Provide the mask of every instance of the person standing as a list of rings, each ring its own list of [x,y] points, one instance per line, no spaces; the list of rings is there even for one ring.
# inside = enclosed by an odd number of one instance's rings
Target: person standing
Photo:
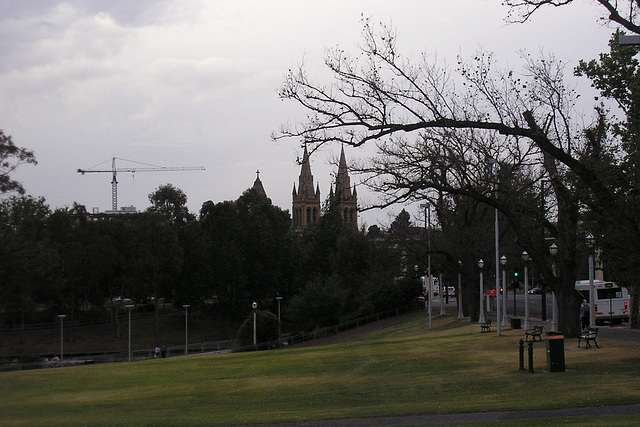
[[[588,303],[586,299],[584,299],[583,302],[580,307],[580,312],[581,326],[583,331],[588,328],[590,319],[590,308]]]

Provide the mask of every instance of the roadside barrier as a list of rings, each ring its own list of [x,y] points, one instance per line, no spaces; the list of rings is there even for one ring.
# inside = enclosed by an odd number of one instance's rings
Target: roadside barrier
[[[532,373],[534,372],[533,363],[533,341],[527,341],[528,345],[528,372]],[[519,371],[525,371],[524,362],[524,340],[520,339],[519,344]]]

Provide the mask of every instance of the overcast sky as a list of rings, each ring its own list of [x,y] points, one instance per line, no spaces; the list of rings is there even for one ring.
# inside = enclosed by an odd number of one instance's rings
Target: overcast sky
[[[356,53],[360,36],[362,15],[397,27],[400,50],[406,56],[435,51],[439,59],[454,64],[458,54],[469,56],[480,48],[494,52],[497,60],[505,65],[515,62],[516,53],[523,48],[536,55],[541,48],[572,64],[607,51],[607,43],[613,29],[599,24],[600,10],[592,1],[578,0],[564,8],[544,10],[526,24],[505,24],[507,13],[500,0],[141,0],[28,0],[1,0],[0,5],[0,126],[19,146],[33,149],[39,164],[22,166],[14,175],[32,196],[43,196],[52,208],[81,204],[104,211],[111,208],[111,177],[109,173],[81,175],[75,171],[97,165],[109,170],[113,156],[155,166],[204,166],[207,171],[118,174],[119,207],[132,205],[141,210],[149,206],[147,194],[169,182],[187,193],[189,209],[196,214],[204,201],[235,200],[252,185],[258,170],[268,196],[281,208],[291,210],[291,192],[301,169],[295,162],[301,152],[298,141],[270,142],[270,134],[283,123],[299,121],[304,112],[295,104],[277,99],[277,91],[289,69],[305,61],[312,75],[327,81],[321,67],[325,48],[338,46]],[[333,166],[329,162],[340,153],[338,145],[314,154],[311,168],[324,198],[328,194]],[[375,211],[362,215],[366,224],[389,223],[388,211]],[[346,148],[347,159],[360,156],[357,150]],[[370,201],[376,197],[359,188],[359,195]],[[118,167],[142,166],[119,159]]]

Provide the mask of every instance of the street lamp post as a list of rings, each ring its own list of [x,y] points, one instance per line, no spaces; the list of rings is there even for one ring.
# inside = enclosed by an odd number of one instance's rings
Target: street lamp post
[[[257,346],[257,332],[256,319],[256,315],[257,303],[253,301],[252,305],[253,313],[253,343],[255,349]]]
[[[278,342],[280,342],[281,332],[281,300],[284,298],[278,294],[276,297],[276,298],[278,305]]]
[[[499,233],[498,210],[496,206],[495,210],[494,229],[495,251],[496,286],[496,324],[497,336],[501,336],[501,312],[500,297],[501,299],[500,290],[500,271],[499,246]],[[498,160],[491,158],[487,160],[493,170],[493,165],[498,165]],[[494,192],[497,201],[497,184],[494,184]]]
[[[551,325],[553,331],[557,331],[558,327],[558,308],[556,294],[552,290],[552,327]],[[552,271],[553,275],[557,280],[556,264],[556,260],[555,258],[558,252],[558,247],[554,242],[549,249],[550,253],[553,258],[552,265]]]
[[[458,276],[458,287],[456,291],[456,300],[458,307],[458,319],[463,319],[464,317],[462,305],[462,295],[461,276],[462,262],[460,259],[458,262],[459,267]]]
[[[524,295],[525,313],[524,326],[525,330],[530,329],[530,321],[529,304],[529,300],[528,296],[529,294],[528,271],[528,263],[531,259],[525,250],[522,254],[522,258],[524,262]]]
[[[595,238],[592,234],[588,234],[586,238],[589,249],[589,295],[590,317],[590,327],[596,327],[595,312],[595,291],[594,278],[595,274],[594,269],[594,258]]]
[[[132,309],[136,306],[132,305],[127,305],[124,307],[128,309],[128,361],[130,362],[132,361],[131,344],[131,313]]]
[[[60,356],[61,366],[64,358],[63,355],[63,322],[66,315],[62,314],[56,316],[60,319]]]
[[[430,209],[430,204],[424,203],[419,206],[425,209],[425,225],[427,229],[427,276],[428,280],[427,291],[428,319],[428,325],[430,331],[432,328],[432,282],[433,284],[431,269],[431,232]]]
[[[479,318],[479,323],[486,323],[486,320],[484,310],[484,299],[483,276],[483,272],[482,270],[484,266],[484,262],[481,258],[478,262],[478,266],[480,270],[479,283],[480,283],[479,288],[479,307],[480,311]]]
[[[189,355],[188,354],[188,309],[191,305],[186,304],[182,306],[185,310],[185,356]]]
[[[419,266],[416,264],[414,267],[415,276],[418,283],[422,285],[422,289],[423,293],[425,292],[424,283],[424,278],[421,278],[419,274]],[[420,299],[418,298],[416,305],[417,308],[419,308]],[[425,309],[426,307],[426,299],[425,301]]]
[[[442,274],[440,274],[439,279],[439,288],[440,308],[440,315],[442,316],[446,315],[445,304],[444,297],[444,293],[446,289],[443,282],[442,278]]]
[[[502,326],[508,326],[507,309],[507,302],[506,271],[507,258],[504,254],[500,259],[500,263],[503,267],[502,274],[502,283],[503,295],[501,295],[501,300],[503,307]]]

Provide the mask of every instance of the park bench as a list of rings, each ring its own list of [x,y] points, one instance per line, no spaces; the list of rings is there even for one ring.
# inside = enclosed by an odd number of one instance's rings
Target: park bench
[[[539,325],[535,325],[532,329],[525,330],[525,341],[529,341],[530,337],[532,341],[536,341],[536,337],[539,341],[543,340],[541,336],[543,331],[543,326]]]
[[[590,348],[590,342],[591,340],[595,344],[598,349],[599,347],[597,340],[598,330],[599,328],[588,327],[588,328],[581,333],[579,337],[578,346],[579,347],[580,347],[581,341],[584,340],[586,344],[586,348]]]
[[[491,319],[490,319],[483,323],[481,323],[481,332],[490,332],[491,330]]]

